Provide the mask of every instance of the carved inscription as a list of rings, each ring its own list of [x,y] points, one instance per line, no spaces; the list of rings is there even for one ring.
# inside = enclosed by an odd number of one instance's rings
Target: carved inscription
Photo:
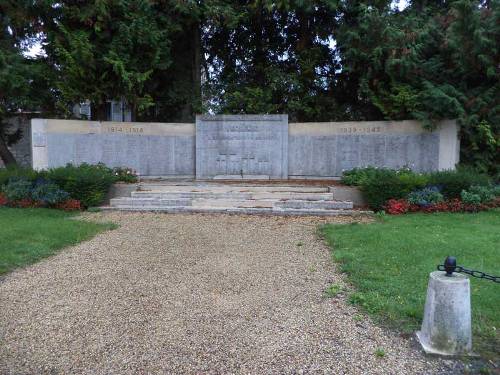
[[[141,127],[135,127],[115,126],[105,128],[107,133],[113,133],[133,134],[139,134],[144,133],[144,129]]]
[[[340,133],[343,134],[363,134],[376,133],[380,133],[383,129],[379,126],[365,127],[351,126],[349,127],[344,127],[339,129]]]

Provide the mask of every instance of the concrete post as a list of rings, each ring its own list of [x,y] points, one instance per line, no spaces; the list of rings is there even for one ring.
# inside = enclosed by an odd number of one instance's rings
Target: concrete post
[[[424,317],[421,329],[417,334],[418,339],[423,348],[426,353],[448,356],[465,355],[471,354],[472,345],[471,322],[470,289],[470,283],[468,277],[460,274],[454,273],[450,276],[446,276],[446,272],[436,271],[430,274],[424,313]]]

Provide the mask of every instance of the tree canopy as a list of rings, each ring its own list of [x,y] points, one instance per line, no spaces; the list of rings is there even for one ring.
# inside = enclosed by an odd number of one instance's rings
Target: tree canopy
[[[500,2],[488,0],[413,0],[401,12],[389,0],[279,0],[93,0],[84,2],[76,0],[3,0],[1,9],[0,98],[5,112],[19,106],[43,105],[31,102],[18,103],[31,94],[43,99],[44,108],[61,117],[71,116],[70,105],[85,100],[91,100],[94,119],[105,119],[104,104],[110,99],[124,99],[131,105],[134,119],[157,121],[192,121],[196,113],[207,111],[214,113],[287,113],[292,121],[337,121],[346,120],[417,119],[430,129],[441,119],[456,118],[461,126],[462,161],[485,171],[499,174],[500,156],[500,46]],[[25,41],[36,39],[43,45],[44,56],[36,59],[38,65],[24,55]],[[44,74],[33,74],[40,66],[44,66]],[[5,97],[13,104],[6,110]],[[33,76],[30,87],[24,78]]]

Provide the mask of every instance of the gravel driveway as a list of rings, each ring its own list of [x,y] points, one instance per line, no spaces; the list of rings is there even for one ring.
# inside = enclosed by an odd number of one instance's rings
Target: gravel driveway
[[[345,302],[345,297],[325,298],[322,293],[333,282],[343,283],[331,261],[327,248],[316,235],[317,224],[322,221],[348,221],[353,219],[340,217],[329,219],[161,214],[106,212],[86,215],[94,219],[117,222],[121,228],[103,234],[26,269],[15,271],[0,281],[0,374],[95,374],[232,373],[257,374],[275,373],[386,374],[440,374],[442,362],[424,357],[411,342],[377,327]],[[378,357],[374,354],[377,348],[383,348],[386,356]]]

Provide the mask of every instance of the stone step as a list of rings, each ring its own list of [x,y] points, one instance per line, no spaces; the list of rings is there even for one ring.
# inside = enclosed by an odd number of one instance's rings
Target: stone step
[[[347,201],[326,201],[322,200],[316,201],[292,200],[288,200],[286,201],[278,201],[274,203],[274,207],[284,209],[323,209],[328,210],[349,209],[353,209],[353,202]]]
[[[215,213],[238,214],[253,215],[251,214],[286,216],[334,216],[347,215],[351,216],[364,215],[372,213],[371,211],[363,211],[344,209],[333,210],[321,209],[290,209],[268,208],[244,207],[235,207],[231,208],[217,207],[197,207],[187,206],[183,207],[155,206],[143,207],[135,205],[120,205],[119,207],[113,206],[103,207],[104,210],[142,211],[149,211],[169,213]]]
[[[125,197],[120,198],[114,198],[110,200],[110,207],[120,207],[124,206],[129,207],[129,206],[136,207],[178,207],[191,206],[193,200],[189,199],[169,199],[147,198],[141,198]]]
[[[311,210],[320,209],[328,210],[349,209],[353,208],[352,202],[334,201],[326,201],[322,200],[318,201],[292,200],[287,201],[275,200],[227,199],[207,199],[203,198],[191,199],[173,199],[151,198],[129,197],[125,198],[115,198],[110,201],[112,207],[119,207],[128,206],[148,208],[149,207],[183,207],[212,208],[223,208],[227,209],[236,208],[274,208],[282,210],[286,210],[307,209]]]
[[[202,191],[137,191],[132,193],[131,196],[135,198],[146,198],[169,199],[207,198],[210,199],[236,199],[241,200],[246,199],[261,200],[265,200],[269,199],[274,200],[307,200],[311,201],[322,200],[333,200],[333,193],[298,192],[289,192],[285,191],[279,192],[250,192],[232,191],[224,192]]]
[[[329,187],[303,186],[287,186],[279,185],[275,186],[271,185],[260,185],[212,184],[192,184],[188,185],[184,184],[162,184],[146,183],[144,184],[140,184],[139,191],[170,192],[211,192],[215,193],[230,192],[290,192],[313,193],[325,193],[329,192]]]

